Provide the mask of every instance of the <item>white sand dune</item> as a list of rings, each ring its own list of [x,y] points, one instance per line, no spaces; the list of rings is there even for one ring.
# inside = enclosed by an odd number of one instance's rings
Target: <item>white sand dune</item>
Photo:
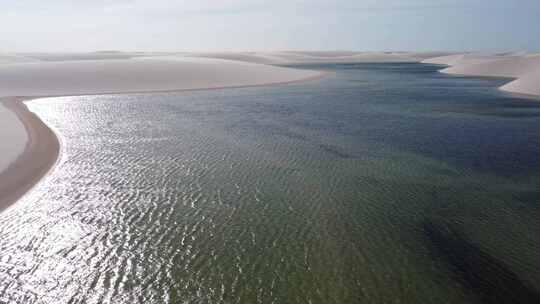
[[[22,56],[33,59],[39,61],[63,61],[86,60],[97,60],[120,59],[127,59],[132,58],[137,56],[139,54],[133,53],[110,51],[106,51],[104,52],[99,52],[77,53],[29,53],[19,54]]]
[[[211,53],[189,53],[182,55],[189,57],[210,58],[219,59],[240,61],[252,63],[267,64],[285,64],[286,62],[282,59],[278,57],[267,54],[251,52],[213,52]]]
[[[444,55],[448,53],[432,52],[432,53],[394,52],[351,52],[341,51],[327,52],[293,51],[289,52],[283,52],[273,53],[274,56],[279,57],[291,64],[300,63],[364,63],[387,62],[417,62],[423,59]]]
[[[500,89],[505,91],[524,94],[540,96],[540,68],[536,70],[519,77],[519,78],[501,87]]]
[[[427,60],[434,58],[439,58],[445,56],[450,56],[456,54],[451,52],[432,51],[430,52],[409,52],[406,54],[410,57],[415,59],[420,62],[420,61]]]
[[[17,55],[3,54],[0,53],[0,65],[9,64],[25,63],[32,62],[36,62],[40,60],[24,56]]]
[[[461,54],[434,58],[422,61],[426,63],[448,65],[449,67],[442,70],[441,72],[454,75],[473,76],[514,78],[515,80],[499,88],[505,91],[522,94],[531,95],[540,95],[540,54],[507,53],[507,54],[484,55],[476,54]]]
[[[216,58],[266,64],[283,65],[317,64],[334,63],[362,63],[385,62],[417,62],[421,60],[448,54],[439,52],[423,53],[389,52],[361,52],[339,51],[284,51],[282,52],[246,52],[242,53],[232,52],[194,53],[185,54],[185,56],[195,57]]]
[[[111,51],[105,51],[101,52],[77,53],[24,53],[16,55],[4,55],[0,54],[0,64],[5,63],[17,63],[47,61],[57,62],[58,61],[79,61],[88,60],[92,61],[101,60],[114,60],[147,57],[187,57],[220,59],[262,64],[279,65],[311,64],[369,62],[415,62],[429,58],[446,55],[449,53],[439,52],[424,52],[420,53],[404,52],[365,52],[343,51],[299,51],[253,52],[200,52],[162,53],[129,52]]]
[[[423,60],[424,63],[446,65],[450,66],[459,65],[466,65],[475,64],[493,61],[494,60],[498,60],[496,56],[489,55],[471,54],[453,54],[451,55],[443,56],[439,57],[431,58]]]
[[[473,63],[465,62],[459,62],[450,67],[443,70],[443,72],[450,74],[499,77],[507,77],[518,78],[539,69],[540,67],[540,57],[511,56],[511,57],[489,57]]]
[[[292,82],[319,76],[321,72],[294,69],[226,60],[193,58],[169,57],[157,57],[153,58],[139,58],[124,60],[100,60],[45,62],[18,64],[11,64],[0,67],[0,96],[39,96],[137,92],[233,87],[259,85]]]

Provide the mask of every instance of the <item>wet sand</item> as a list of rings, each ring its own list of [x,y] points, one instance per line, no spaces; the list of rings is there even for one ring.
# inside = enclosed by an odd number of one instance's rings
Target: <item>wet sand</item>
[[[28,138],[24,151],[13,163],[0,173],[0,211],[4,210],[21,197],[37,183],[51,168],[55,163],[58,157],[60,147],[58,139],[52,130],[41,121],[38,116],[31,112],[22,101],[22,98],[7,98],[3,104],[17,115],[24,126],[26,130]]]

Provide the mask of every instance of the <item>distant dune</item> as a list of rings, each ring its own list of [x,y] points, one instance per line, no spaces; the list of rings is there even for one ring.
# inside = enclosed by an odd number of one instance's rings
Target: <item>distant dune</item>
[[[283,51],[281,52],[243,52],[245,53],[229,52],[199,53],[188,53],[184,56],[199,57],[216,58],[266,64],[283,65],[315,64],[336,63],[359,63],[382,62],[417,62],[424,59],[449,54],[440,52],[424,53],[388,52],[360,52],[338,51],[331,52],[315,51]]]
[[[179,57],[157,57],[153,58],[138,58],[123,60],[110,59],[106,60],[65,61],[43,62],[4,65],[0,70],[0,96],[38,96],[138,92],[213,88],[247,86],[291,82],[319,76],[321,72],[294,69],[226,60]]]
[[[210,58],[230,60],[240,61],[253,63],[266,64],[283,64],[286,62],[278,57],[267,54],[256,53],[248,52],[216,52],[208,53],[187,53],[182,55],[185,56],[199,58]]]
[[[521,76],[517,79],[501,87],[501,89],[506,91],[519,93],[526,94],[530,94],[540,96],[540,68],[534,71]]]
[[[10,64],[25,63],[32,62],[36,62],[40,60],[24,56],[16,55],[1,54],[0,52],[0,65]]]
[[[448,74],[470,76],[499,77],[515,78],[516,79],[503,86],[500,89],[505,91],[522,94],[533,95],[540,95],[540,54],[507,53],[505,54],[484,55],[478,54],[463,54],[440,57],[424,60],[423,63],[441,64],[451,66],[441,71]]]
[[[429,58],[423,61],[425,63],[446,65],[451,66],[458,65],[466,65],[475,64],[493,61],[498,60],[498,57],[504,57],[502,56],[485,55],[475,54],[451,54],[453,55],[441,56],[442,57]]]
[[[106,51],[104,52],[78,53],[60,53],[56,54],[42,53],[31,53],[21,54],[26,57],[41,61],[63,61],[86,60],[97,60],[120,59],[127,59],[132,58],[136,56],[136,54],[130,53],[120,52]]]

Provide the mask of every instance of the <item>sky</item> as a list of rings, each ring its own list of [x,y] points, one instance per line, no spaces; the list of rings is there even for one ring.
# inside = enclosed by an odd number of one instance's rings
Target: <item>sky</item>
[[[0,52],[35,52],[39,51],[58,52],[113,50],[138,51],[233,51],[284,50],[346,50],[371,51],[540,51],[540,0],[291,0],[46,0],[0,0]]]

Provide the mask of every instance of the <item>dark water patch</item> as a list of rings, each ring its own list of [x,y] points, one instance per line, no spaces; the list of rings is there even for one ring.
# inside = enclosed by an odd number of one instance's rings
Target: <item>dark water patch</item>
[[[468,106],[464,105],[462,106],[442,107],[434,109],[433,112],[438,111],[442,113],[451,113],[473,115],[477,115],[492,116],[504,118],[535,118],[540,117],[540,110],[533,109],[529,108],[517,107],[498,107]]]
[[[507,118],[535,118],[540,116],[540,102],[528,100],[523,98],[500,95],[498,93],[489,99],[481,100],[478,103],[470,100],[465,100],[461,103],[457,103],[437,106],[432,109],[434,112],[449,113],[455,113],[475,115],[480,115],[493,116]]]
[[[469,240],[463,235],[449,225],[432,221],[426,221],[423,226],[423,230],[426,237],[435,254],[447,262],[456,275],[456,278],[463,283],[466,288],[470,288],[474,294],[476,294],[482,303],[540,303],[540,292],[527,285],[511,270],[509,266],[491,256]]]
[[[347,153],[343,151],[339,148],[335,146],[328,144],[320,144],[319,147],[325,152],[337,157],[344,159],[352,158],[355,156],[354,155]]]
[[[517,192],[514,196],[516,199],[529,205],[537,207],[540,207],[540,190],[535,190],[537,191],[527,191]]]
[[[513,98],[509,97],[504,103],[503,106],[507,108],[529,109],[533,109],[540,110],[540,103],[536,100],[528,100],[526,99],[513,97]]]

